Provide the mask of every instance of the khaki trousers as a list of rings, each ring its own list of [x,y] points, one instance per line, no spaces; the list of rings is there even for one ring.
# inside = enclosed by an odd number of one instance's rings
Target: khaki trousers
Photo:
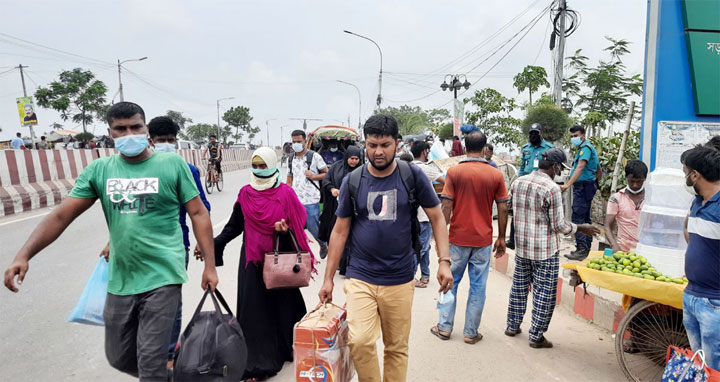
[[[402,382],[406,380],[408,361],[408,344],[411,325],[411,310],[414,291],[414,281],[402,285],[387,286],[376,285],[354,279],[345,279],[344,290],[347,297],[347,312],[349,331],[349,342],[351,354],[360,382]],[[382,380],[380,373],[376,344],[382,330],[384,347],[384,370]]]

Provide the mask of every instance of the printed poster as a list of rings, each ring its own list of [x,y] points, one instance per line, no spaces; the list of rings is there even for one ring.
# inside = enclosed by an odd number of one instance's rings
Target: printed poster
[[[32,97],[21,97],[16,99],[20,119],[22,127],[33,126],[38,125],[37,116],[35,110],[35,106],[33,102]]]
[[[699,144],[706,144],[714,135],[720,135],[720,123],[698,122],[668,121],[658,121],[658,127],[656,161],[655,167],[662,167],[682,169],[680,158],[683,152]]]

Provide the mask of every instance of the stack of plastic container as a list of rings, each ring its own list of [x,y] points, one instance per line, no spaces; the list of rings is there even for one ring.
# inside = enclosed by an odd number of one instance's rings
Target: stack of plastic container
[[[685,222],[693,197],[685,189],[685,176],[682,170],[663,168],[659,168],[651,173],[645,185],[646,189],[645,203],[642,209],[639,224],[639,242],[636,249],[636,253],[647,258],[648,262],[654,266],[658,271],[666,275],[678,278],[684,276],[684,261],[687,244],[684,236]]]

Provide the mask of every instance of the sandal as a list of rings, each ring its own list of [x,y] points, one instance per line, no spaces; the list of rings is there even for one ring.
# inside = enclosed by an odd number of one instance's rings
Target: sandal
[[[418,288],[427,288],[427,283],[425,283],[421,280],[416,280],[415,283],[415,287]]]
[[[471,338],[466,337],[464,338],[464,342],[467,344],[474,344],[478,342],[483,338],[482,334],[478,333],[475,337]]]
[[[419,281],[426,285],[430,284],[429,283],[429,277],[427,278],[421,277],[421,279]]]
[[[440,331],[437,325],[434,325],[430,330],[431,333],[436,336],[442,340],[449,340],[450,338],[450,333]]]

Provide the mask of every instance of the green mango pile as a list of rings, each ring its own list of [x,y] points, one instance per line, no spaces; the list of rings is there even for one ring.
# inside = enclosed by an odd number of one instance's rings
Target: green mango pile
[[[666,276],[659,272],[649,263],[645,257],[639,256],[633,252],[627,252],[619,251],[610,256],[603,256],[599,258],[594,258],[590,260],[586,267],[605,272],[612,272],[625,275],[630,276],[663,282],[670,282],[679,284],[683,284],[687,282],[687,277],[677,278]]]

